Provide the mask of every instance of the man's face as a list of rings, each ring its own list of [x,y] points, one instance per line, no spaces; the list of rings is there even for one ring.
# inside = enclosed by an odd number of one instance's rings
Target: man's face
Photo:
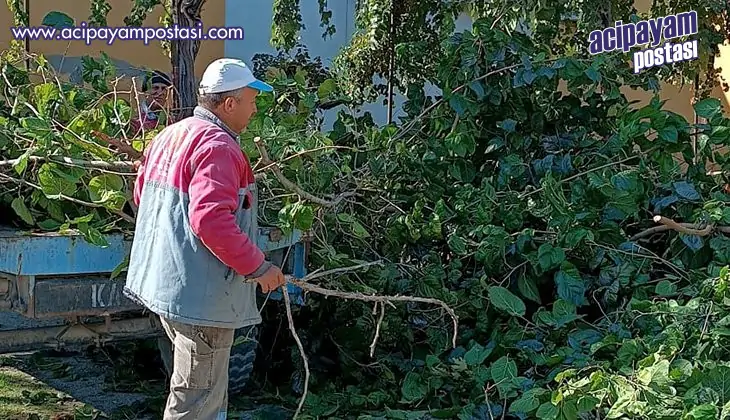
[[[228,120],[226,123],[233,130],[239,133],[243,131],[247,126],[250,120],[257,112],[256,103],[257,90],[249,88],[245,88],[234,98],[227,98],[221,106],[223,107]]]
[[[147,93],[147,101],[150,108],[154,110],[158,110],[163,108],[166,105],[167,101],[168,86],[162,83],[153,83]]]

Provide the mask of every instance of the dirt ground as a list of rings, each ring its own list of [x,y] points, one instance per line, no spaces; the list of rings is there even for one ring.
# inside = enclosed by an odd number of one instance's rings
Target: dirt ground
[[[164,400],[166,378],[154,343],[145,342],[121,343],[104,349],[76,349],[72,352],[41,351],[0,355],[0,420],[90,420],[94,419],[131,420],[149,420],[157,418]],[[38,321],[31,320],[10,312],[0,312],[0,330],[4,330],[56,324],[61,320]]]
[[[90,352],[68,353],[38,352],[27,354],[4,355],[0,361],[0,419],[14,420],[49,419],[57,420],[126,419],[152,420],[160,416],[149,412],[161,407],[164,391],[164,377],[161,372],[158,378],[144,380],[135,374],[123,377],[133,370],[120,364],[130,362],[119,359],[117,364],[110,360],[102,360],[106,356],[112,357],[106,349]]]
[[[44,350],[32,352],[0,355],[0,420],[160,420],[167,392],[165,371],[155,340],[119,343],[103,348],[90,347],[63,352]],[[275,405],[262,404],[246,396],[231,397],[228,419],[243,420],[286,419],[291,417],[291,413]],[[14,329],[53,324],[60,321],[37,322],[9,312],[0,312],[0,330]]]

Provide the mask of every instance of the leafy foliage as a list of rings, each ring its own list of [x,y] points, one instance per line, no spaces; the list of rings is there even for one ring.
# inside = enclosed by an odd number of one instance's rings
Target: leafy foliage
[[[660,81],[708,75],[704,65],[654,69],[635,76],[620,53],[585,58],[587,31],[616,20],[631,21],[632,4],[587,1],[496,7],[472,7],[473,29],[450,35],[440,33],[419,78],[440,87],[444,95],[432,99],[410,88],[404,122],[377,128],[370,117],[341,112],[331,132],[321,131],[322,108],[331,101],[361,100],[346,77],[296,55],[271,58],[259,70],[276,88],[277,96],[260,95],[257,114],[241,137],[242,147],[253,162],[260,156],[252,140],[258,135],[287,178],[321,198],[353,190],[357,195],[325,208],[286,190],[270,172],[263,172],[261,223],[312,231],[311,266],[327,269],[380,258],[386,267],[322,281],[325,286],[365,293],[408,294],[441,299],[455,307],[460,319],[458,346],[452,350],[448,339],[449,323],[440,312],[412,304],[388,310],[379,329],[381,337],[373,360],[368,342],[378,324],[378,312],[359,302],[312,299],[296,316],[314,372],[305,412],[308,417],[510,419],[634,418],[639,419],[712,419],[730,416],[728,345],[730,239],[719,229],[702,236],[666,230],[646,233],[655,214],[701,227],[730,225],[730,199],[724,178],[707,174],[705,162],[726,173],[729,158],[718,150],[730,144],[730,123],[717,99],[703,98],[693,106],[706,123],[695,124],[665,109],[658,97],[639,107],[629,103],[619,88],[627,86],[656,90]],[[91,131],[119,136],[129,115],[128,104],[118,100],[99,102],[99,91],[48,83],[31,86],[26,73],[4,62],[5,85],[0,140],[1,155],[19,159],[10,173],[41,187],[2,188],[2,198],[19,223],[55,229],[62,224],[79,227],[91,238],[110,228],[128,187],[126,179],[51,162],[30,161],[30,155],[114,160]],[[358,81],[382,68],[384,58],[374,49],[352,53]],[[371,36],[380,38],[386,4],[373,1],[361,6],[360,14],[379,18]],[[398,59],[418,64],[422,50],[404,48]],[[87,82],[103,86],[104,72],[89,72]],[[404,86],[417,83],[403,75],[414,69],[398,61]],[[66,196],[103,206],[91,209],[68,202]],[[298,391],[301,377],[296,371],[290,383]],[[101,62],[89,61],[89,68],[107,69]],[[291,360],[297,361],[296,348],[290,343]],[[696,9],[710,15],[713,4]]]
[[[60,81],[42,55],[34,61],[33,72],[29,74],[9,60],[2,61],[0,88],[2,95],[0,102],[0,155],[8,159],[0,164],[0,209],[7,213],[11,209],[19,218],[20,226],[51,231],[77,228],[91,241],[100,245],[106,244],[102,233],[129,227],[126,223],[118,223],[130,196],[131,171],[114,171],[113,162],[124,159],[98,136],[105,135],[111,138],[125,138],[131,113],[130,101],[107,93],[114,91],[107,82],[115,77],[116,69],[105,55],[98,59],[84,57],[82,75],[86,86],[74,86]],[[104,161],[111,163],[112,169],[87,167],[81,162]],[[31,76],[41,78],[41,83],[31,83]],[[140,139],[134,143],[140,150],[143,143]]]
[[[437,101],[413,94],[404,107],[410,114],[401,126],[374,127],[368,117],[354,118],[343,112],[328,137],[338,152],[300,155],[285,169],[287,176],[321,196],[355,189],[359,197],[337,209],[302,210],[309,205],[282,201],[314,222],[313,266],[331,267],[366,259],[384,259],[392,264],[380,272],[333,280],[332,287],[436,297],[457,305],[461,326],[458,348],[450,350],[444,335],[446,324],[440,317],[413,306],[389,312],[380,330],[385,340],[375,361],[369,361],[366,337],[372,335],[376,316],[360,303],[314,302],[299,316],[308,316],[309,346],[312,355],[333,342],[341,369],[337,377],[319,371],[308,407],[311,417],[375,411],[392,418],[528,418],[551,419],[604,418],[686,419],[719,418],[728,410],[724,396],[725,337],[711,332],[727,312],[724,296],[727,277],[724,234],[716,232],[704,237],[667,231],[630,239],[654,225],[650,216],[658,214],[687,223],[725,225],[728,197],[722,180],[707,175],[704,162],[711,161],[722,172],[728,159],[716,149],[728,144],[727,123],[718,100],[709,98],[695,104],[696,113],[709,121],[698,126],[665,109],[657,97],[644,106],[632,107],[618,88],[629,85],[655,91],[661,80],[670,80],[664,69],[635,75],[618,53],[582,59],[587,31],[601,25],[603,7],[581,9],[592,21],[557,19],[567,11],[559,7],[538,12],[521,33],[515,33],[522,9],[496,23],[488,18],[476,20],[472,30],[455,34],[441,43],[433,82],[445,92]],[[301,114],[309,111],[302,91],[299,104],[283,108],[266,101],[244,139],[261,134],[279,161],[294,153],[292,126],[305,131],[301,148],[328,144],[312,127],[307,132]],[[614,6],[614,16],[632,11]],[[301,124],[283,123],[295,115]],[[675,75],[688,69],[675,65]]]

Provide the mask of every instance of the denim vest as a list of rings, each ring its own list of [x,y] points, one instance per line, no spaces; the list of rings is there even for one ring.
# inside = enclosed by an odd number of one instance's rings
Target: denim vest
[[[245,279],[211,253],[191,230],[188,211],[189,199],[187,194],[176,188],[147,181],[142,191],[124,292],[126,296],[164,318],[179,322],[196,325],[235,329],[261,323],[261,319],[256,302],[256,283],[246,283]],[[255,182],[239,190],[238,206],[235,216],[240,229],[255,243],[258,235],[257,212],[258,198]],[[188,125],[189,130],[209,129],[211,123],[232,134],[224,124],[197,109],[195,115],[178,123]],[[243,205],[248,198],[250,205]]]

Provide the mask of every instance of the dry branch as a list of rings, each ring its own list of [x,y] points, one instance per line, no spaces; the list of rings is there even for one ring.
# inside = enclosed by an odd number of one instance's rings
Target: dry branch
[[[135,159],[139,159],[142,157],[142,153],[138,151],[125,141],[120,139],[115,139],[101,132],[97,131],[93,131],[93,134],[111,146],[117,149],[118,152],[127,154],[131,158]]]
[[[633,241],[647,237],[657,233],[661,233],[671,230],[688,235],[703,236],[707,236],[716,231],[726,234],[730,234],[730,226],[703,225],[694,223],[678,223],[670,218],[659,215],[653,217],[653,221],[660,224],[660,226],[656,226],[642,231],[632,236],[629,240]]]
[[[307,282],[307,277],[301,279],[291,278],[287,281],[297,286],[306,292],[316,293],[328,297],[335,297],[347,300],[357,300],[365,302],[386,303],[402,302],[423,303],[439,306],[443,308],[452,319],[454,330],[452,337],[452,345],[455,349],[458,329],[458,318],[454,310],[441,300],[433,298],[415,297],[398,295],[394,296],[382,295],[368,295],[358,292],[345,292],[323,288]],[[328,272],[321,272],[320,276],[328,275]]]

